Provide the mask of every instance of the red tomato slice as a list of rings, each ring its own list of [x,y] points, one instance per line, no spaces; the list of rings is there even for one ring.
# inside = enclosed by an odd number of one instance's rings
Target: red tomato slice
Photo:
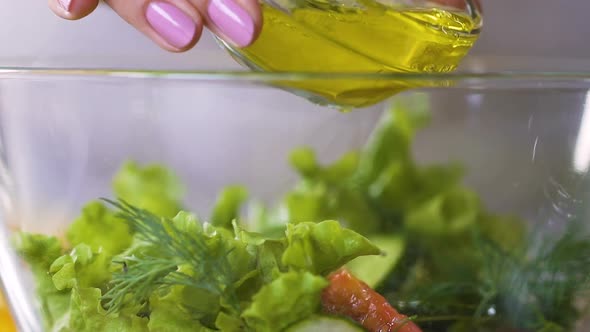
[[[330,284],[322,293],[322,302],[323,310],[329,314],[336,315],[343,315],[351,318],[359,323],[370,332],[422,332],[421,329],[406,316],[399,313],[387,302],[385,298],[372,289],[366,284],[353,276],[347,271],[342,269],[332,274],[328,277]]]

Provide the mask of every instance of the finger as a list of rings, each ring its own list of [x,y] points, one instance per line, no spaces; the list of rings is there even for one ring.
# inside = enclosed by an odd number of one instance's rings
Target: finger
[[[209,30],[231,45],[242,48],[248,46],[254,42],[259,35],[263,22],[261,10],[258,0],[190,0],[200,12]]]
[[[75,20],[80,19],[90,14],[97,7],[99,0],[48,0],[49,8],[57,15],[65,19],[71,20]]]
[[[203,20],[198,10],[187,0],[105,0],[105,2],[127,22],[152,40],[161,47],[172,52],[183,52],[193,47],[201,37],[203,25]]]
[[[480,13],[483,13],[483,8],[481,4],[481,1],[480,0],[476,0],[474,1],[475,5]]]
[[[440,4],[451,8],[455,8],[459,9],[464,10],[467,8],[467,1],[465,0],[436,0],[434,1]],[[481,11],[481,6],[479,0],[474,0],[473,2],[479,11]]]

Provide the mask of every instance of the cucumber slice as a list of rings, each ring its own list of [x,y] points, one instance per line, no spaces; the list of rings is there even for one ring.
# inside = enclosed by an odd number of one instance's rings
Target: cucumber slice
[[[361,332],[366,330],[354,322],[347,319],[337,317],[319,316],[319,315],[307,319],[296,324],[288,328],[285,332]]]
[[[381,283],[393,269],[403,254],[405,243],[404,239],[400,236],[379,236],[377,237],[369,238],[372,242],[384,252],[384,255],[376,256],[364,256],[358,257],[348,263],[346,266],[353,275],[366,283],[370,288],[377,288]]]

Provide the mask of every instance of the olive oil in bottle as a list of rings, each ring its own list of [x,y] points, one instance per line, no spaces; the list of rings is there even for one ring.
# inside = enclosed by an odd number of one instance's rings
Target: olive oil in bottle
[[[256,43],[235,54],[242,62],[255,69],[276,72],[373,73],[441,73],[453,71],[477,40],[481,22],[480,17],[461,12],[436,8],[424,9],[395,9],[370,1],[357,8],[315,3],[291,10],[289,14],[266,4],[262,4],[264,21],[263,29]],[[361,107],[376,103],[400,91],[428,83],[412,81],[359,77],[335,80],[312,79],[278,84],[285,87],[305,92],[321,102],[343,106]]]

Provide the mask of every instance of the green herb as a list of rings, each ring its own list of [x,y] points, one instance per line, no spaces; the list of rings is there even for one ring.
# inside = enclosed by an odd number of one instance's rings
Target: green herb
[[[203,290],[220,297],[233,312],[240,313],[240,306],[233,286],[234,282],[232,270],[227,257],[231,249],[219,240],[218,246],[213,246],[207,243],[207,236],[201,232],[190,233],[182,230],[170,219],[160,218],[150,212],[135,207],[123,202],[106,201],[120,210],[118,216],[126,220],[136,233],[137,239],[158,248],[159,254],[155,257],[129,257],[122,263],[126,266],[113,275],[112,282],[113,287],[105,294],[106,306],[111,311],[116,311],[123,305],[128,295],[132,295],[130,302],[135,303],[143,303],[158,288],[164,286],[182,285]],[[186,264],[192,268],[191,275],[180,271],[178,267]],[[192,217],[180,213],[175,219],[183,219]],[[194,226],[199,225],[194,221]]]

